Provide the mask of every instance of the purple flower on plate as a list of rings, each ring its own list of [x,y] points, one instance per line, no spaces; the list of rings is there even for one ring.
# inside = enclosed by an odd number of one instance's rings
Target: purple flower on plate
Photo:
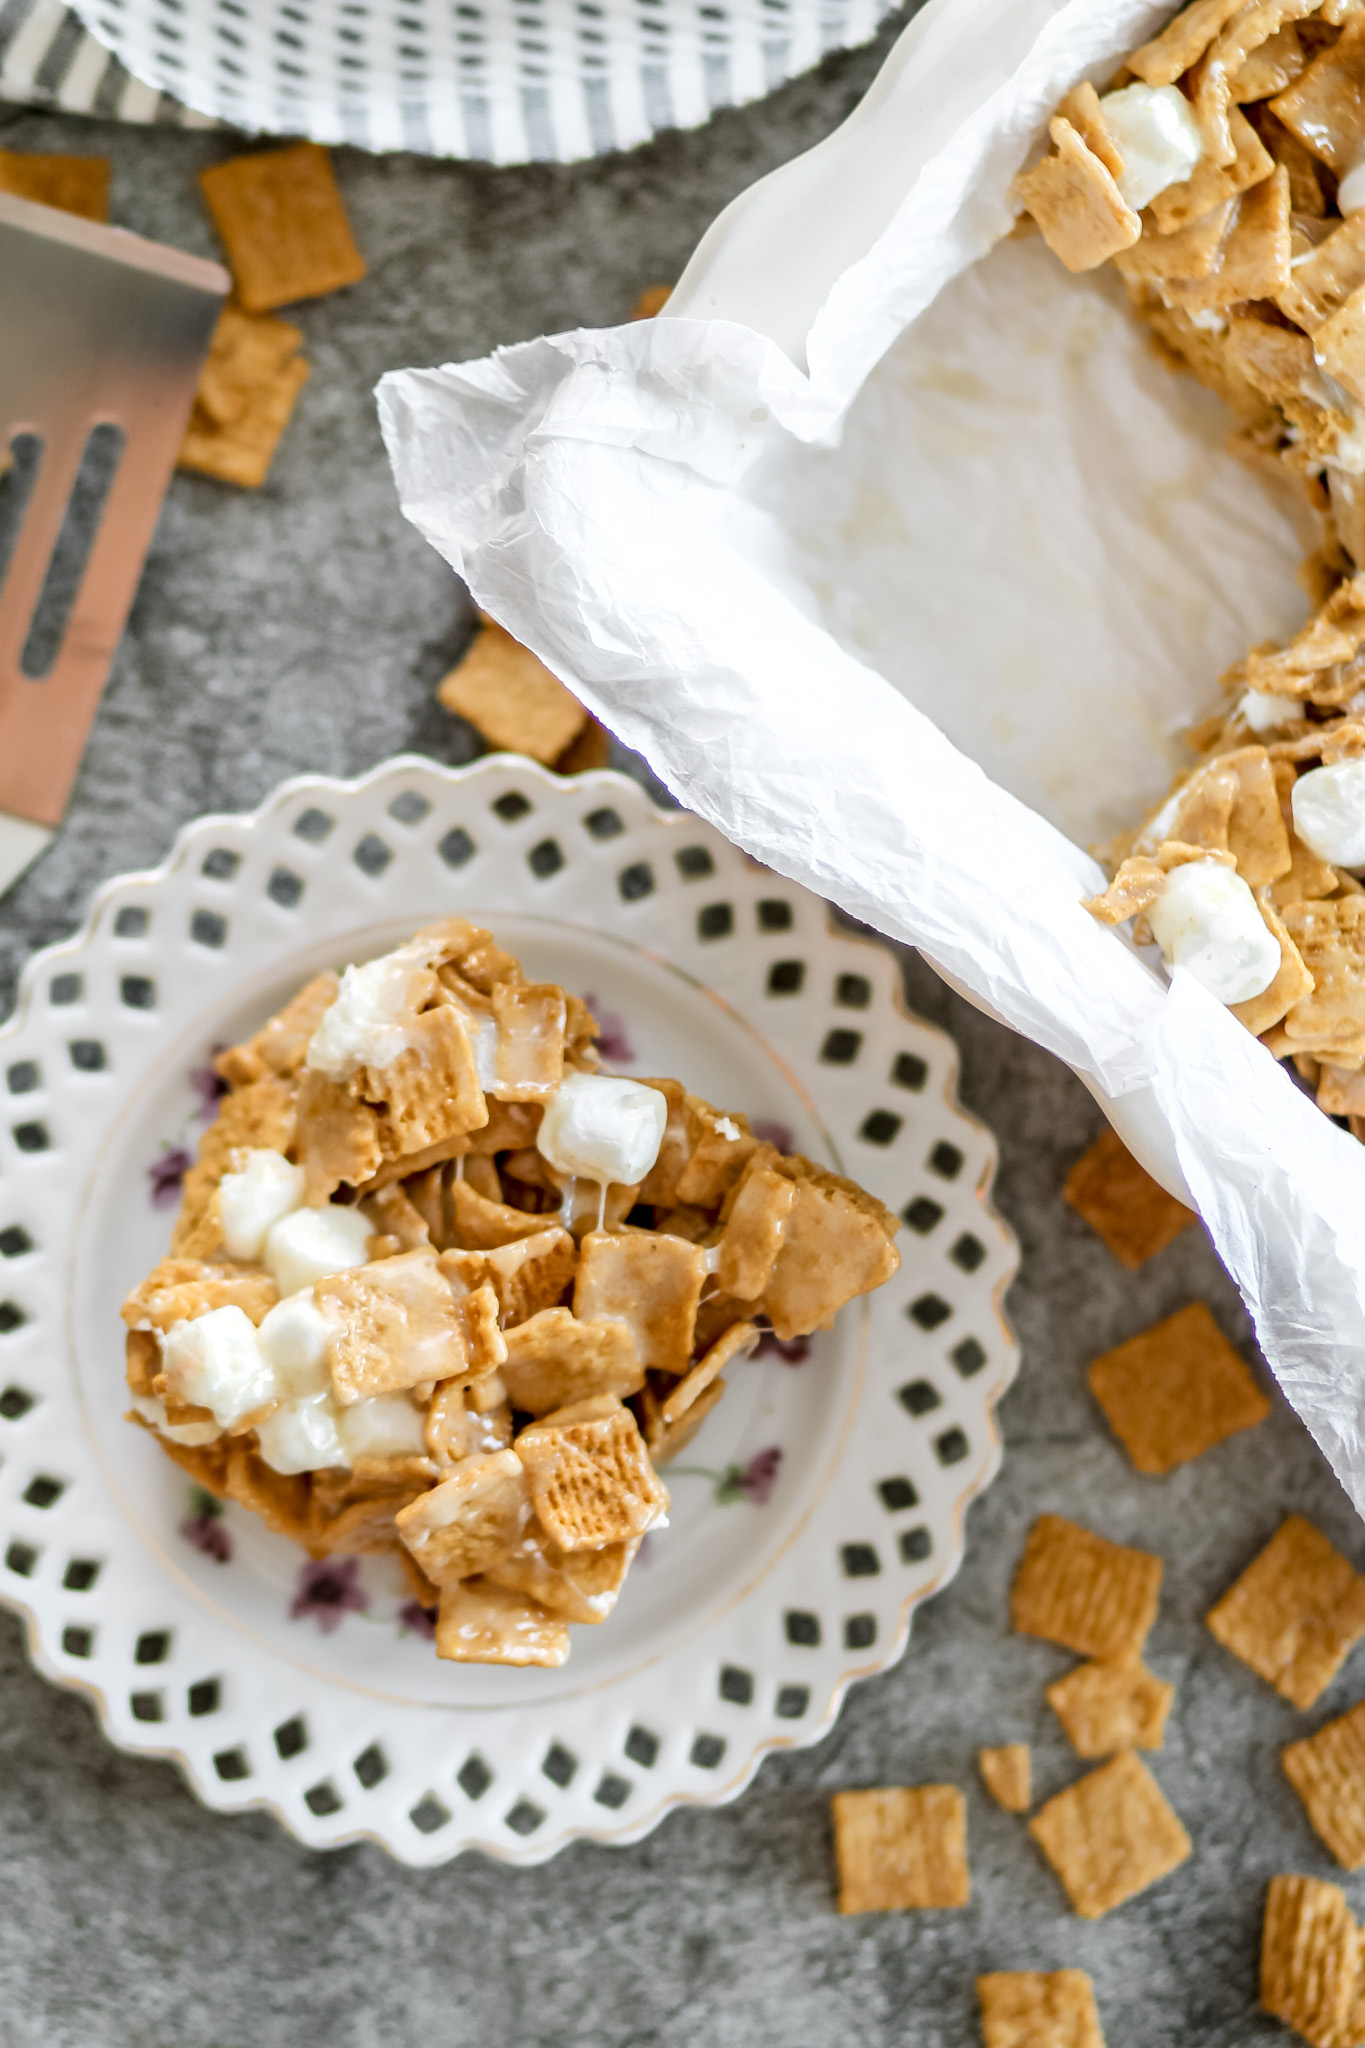
[[[322,1633],[332,1633],[347,1612],[365,1612],[369,1605],[369,1597],[358,1578],[359,1566],[356,1557],[337,1557],[306,1562],[300,1569],[289,1616],[296,1620],[312,1615]]]
[[[756,1358],[775,1357],[790,1367],[796,1367],[806,1362],[810,1355],[810,1339],[804,1335],[788,1340],[780,1340],[772,1329],[765,1329],[752,1355]]]
[[[603,1060],[610,1065],[631,1064],[638,1057],[630,1042],[625,1021],[618,1013],[599,1005],[597,998],[590,993],[583,997],[599,1028],[598,1050]]]
[[[424,1606],[418,1599],[412,1597],[401,1606],[398,1613],[400,1632],[414,1634],[426,1640],[433,1640],[436,1632],[437,1609]]]
[[[200,1122],[208,1123],[216,1116],[220,1100],[228,1091],[228,1085],[211,1063],[217,1054],[226,1049],[220,1045],[216,1045],[210,1049],[210,1063],[189,1069],[188,1079],[196,1099],[195,1114]]]
[[[229,1563],[233,1553],[232,1533],[223,1525],[223,1504],[212,1494],[200,1487],[191,1487],[189,1497],[190,1515],[179,1526],[179,1532],[184,1539],[206,1556],[221,1564]]]
[[[767,1504],[777,1480],[783,1454],[779,1446],[769,1446],[755,1454],[744,1466],[730,1465],[716,1487],[717,1504],[725,1504],[741,1498],[748,1499],[755,1507]]]
[[[756,1117],[751,1119],[751,1129],[755,1137],[774,1146],[777,1151],[786,1154],[792,1152],[795,1143],[794,1136],[789,1127],[777,1120]]]
[[[147,1168],[152,1206],[156,1209],[164,1209],[174,1205],[180,1195],[183,1178],[193,1162],[190,1153],[182,1147],[165,1148],[160,1157]]]

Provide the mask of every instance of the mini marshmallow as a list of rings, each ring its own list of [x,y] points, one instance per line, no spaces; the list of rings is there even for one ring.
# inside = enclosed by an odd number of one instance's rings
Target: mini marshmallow
[[[1340,180],[1337,196],[1339,210],[1344,217],[1365,206],[1365,158],[1353,166]]]
[[[314,1303],[310,1285],[286,1297],[267,1313],[256,1333],[260,1350],[272,1372],[281,1398],[295,1399],[330,1391],[331,1383],[327,1360],[329,1336],[327,1324]]]
[[[159,1396],[135,1396],[130,1397],[133,1409],[170,1441],[189,1447],[197,1447],[216,1440],[222,1433],[217,1423],[211,1421],[172,1425],[168,1421],[165,1403]]]
[[[372,1225],[359,1209],[331,1204],[296,1210],[272,1227],[265,1241],[264,1260],[283,1297],[291,1296],[319,1279],[367,1262]]]
[[[358,1402],[340,1411],[338,1427],[347,1462],[362,1456],[398,1456],[422,1454],[425,1449],[423,1414],[403,1395],[379,1395]]]
[[[362,966],[348,966],[343,973],[337,997],[325,1011],[309,1043],[306,1059],[308,1068],[339,1082],[347,1079],[363,1065],[386,1067],[405,1048],[408,1001],[414,977],[429,966],[431,944],[413,942]]]
[[[604,1184],[634,1185],[644,1179],[657,1160],[667,1121],[667,1102],[662,1092],[620,1077],[567,1072],[547,1106],[536,1139],[537,1148],[556,1171]]]
[[[1318,858],[1346,868],[1365,867],[1365,759],[1348,759],[1312,770],[1296,779],[1291,798],[1294,827],[1299,838]]]
[[[1142,211],[1160,191],[1189,177],[1202,153],[1200,133],[1189,102],[1176,86],[1152,87],[1138,82],[1102,97],[1100,104],[1106,122],[1112,132],[1124,160],[1123,171],[1116,180],[1121,196],[1134,211]]]
[[[280,1152],[267,1149],[250,1149],[242,1170],[224,1174],[220,1183],[220,1218],[225,1248],[233,1259],[256,1261],[260,1258],[266,1235],[274,1224],[303,1204],[306,1177],[303,1168],[291,1164]]]
[[[277,1472],[289,1475],[332,1467],[346,1467],[350,1462],[339,1437],[335,1407],[328,1394],[322,1393],[283,1402],[256,1429],[261,1458]]]
[[[1238,714],[1249,729],[1259,735],[1273,731],[1302,717],[1302,707],[1298,700],[1248,688],[1243,691],[1236,708]]]
[[[275,1398],[274,1378],[258,1346],[256,1329],[240,1306],[226,1305],[174,1326],[164,1341],[164,1369],[169,1390],[181,1402],[210,1409],[221,1428],[230,1429],[244,1417]]]
[[[1167,876],[1160,896],[1147,912],[1153,934],[1168,965],[1185,967],[1216,999],[1231,1005],[1265,992],[1282,964],[1279,942],[1269,930],[1247,883],[1232,869],[1212,861],[1197,861],[1175,868]]]

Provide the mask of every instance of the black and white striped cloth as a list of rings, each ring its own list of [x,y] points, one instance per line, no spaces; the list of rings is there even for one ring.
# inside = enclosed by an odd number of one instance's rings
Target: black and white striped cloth
[[[176,98],[140,81],[86,29],[79,17],[59,0],[0,0],[0,99],[141,124],[158,124],[200,128],[216,126],[216,122],[185,107]]]

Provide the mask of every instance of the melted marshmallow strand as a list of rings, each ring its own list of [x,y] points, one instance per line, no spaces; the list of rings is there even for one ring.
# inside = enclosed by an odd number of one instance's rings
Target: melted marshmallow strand
[[[1351,759],[1314,769],[1296,780],[1291,797],[1293,820],[1297,836],[1318,858],[1346,868],[1365,867],[1365,760]]]
[[[1172,870],[1148,915],[1154,936],[1168,965],[1185,967],[1215,997],[1226,1004],[1242,1002],[1264,992],[1281,968],[1280,945],[1267,927],[1248,884],[1230,868],[1211,861],[1197,861]]]
[[[1175,86],[1152,87],[1138,82],[1107,95],[1100,101],[1103,115],[1118,144],[1123,160],[1123,170],[1116,180],[1121,196],[1134,211],[1141,211],[1162,190],[1189,177],[1203,151],[1200,134],[1188,100]]]
[[[537,1149],[555,1170],[602,1184],[634,1185],[643,1180],[657,1160],[667,1121],[667,1102],[662,1092],[621,1077],[568,1072],[546,1108],[536,1139]]]

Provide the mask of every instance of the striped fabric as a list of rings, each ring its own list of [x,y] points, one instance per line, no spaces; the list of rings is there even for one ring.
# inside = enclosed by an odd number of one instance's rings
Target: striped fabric
[[[57,0],[0,0],[0,99],[142,124],[163,124],[202,128],[218,125],[210,118],[193,112],[170,95],[140,81],[88,31],[75,12]]]

